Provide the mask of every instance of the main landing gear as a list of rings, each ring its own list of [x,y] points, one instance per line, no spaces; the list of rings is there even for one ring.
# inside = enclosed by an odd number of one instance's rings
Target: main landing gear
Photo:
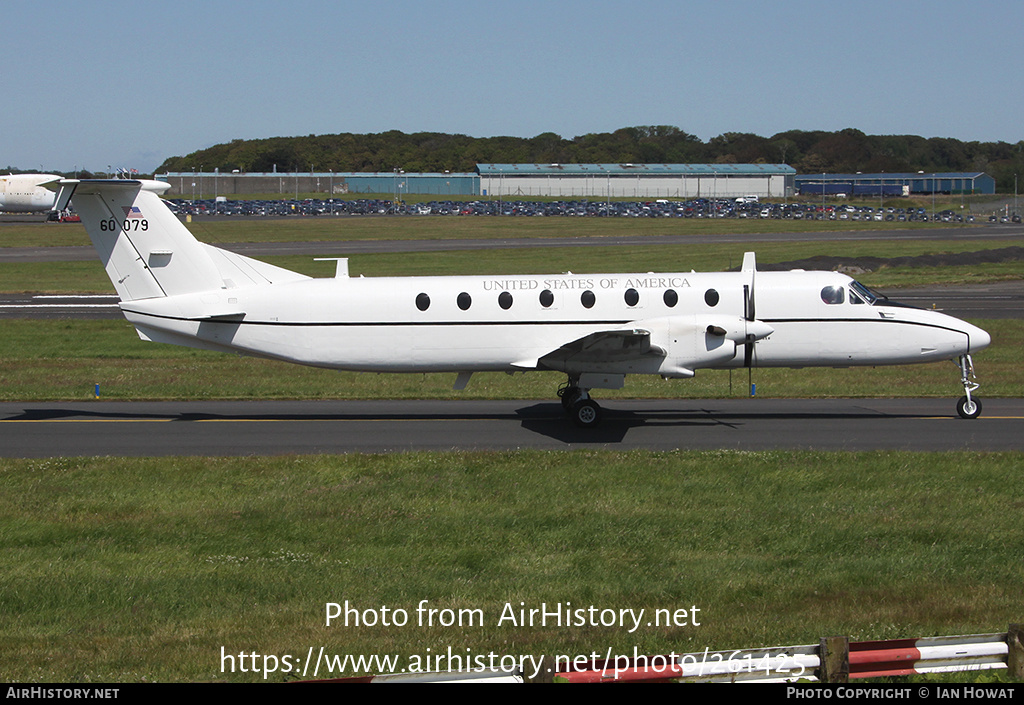
[[[601,408],[589,395],[589,390],[578,386],[578,381],[571,378],[559,388],[557,392],[564,410],[574,424],[582,428],[591,428],[597,426],[601,417]]]
[[[961,373],[961,381],[966,395],[961,397],[957,403],[957,412],[962,419],[976,419],[981,413],[981,402],[971,394],[981,386],[976,381],[971,355],[961,355],[958,360]]]

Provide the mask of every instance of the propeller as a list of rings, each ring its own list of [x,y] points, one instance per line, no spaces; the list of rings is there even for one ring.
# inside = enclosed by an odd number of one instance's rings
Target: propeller
[[[744,347],[744,366],[750,369],[754,360],[754,345],[759,336],[755,335],[749,324],[756,320],[755,296],[755,282],[756,264],[754,252],[745,252],[741,271],[749,274],[749,283],[744,285],[744,318],[747,323]]]

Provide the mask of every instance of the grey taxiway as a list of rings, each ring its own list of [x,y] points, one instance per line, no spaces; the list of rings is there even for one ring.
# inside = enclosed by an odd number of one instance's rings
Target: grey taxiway
[[[0,454],[6,457],[115,456],[228,456],[436,450],[598,449],[875,450],[944,450],[999,451],[1024,449],[1024,435],[1019,433],[1024,415],[1024,399],[988,399],[981,419],[965,420],[956,416],[951,399],[751,399],[609,400],[603,405],[606,417],[598,429],[579,429],[564,418],[558,402],[516,401],[325,401],[0,403]]]

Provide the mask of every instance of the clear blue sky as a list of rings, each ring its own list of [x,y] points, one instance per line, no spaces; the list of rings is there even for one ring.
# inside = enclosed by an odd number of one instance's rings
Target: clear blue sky
[[[0,163],[30,170],[133,168],[149,172],[167,158],[233,139],[349,132],[434,131],[476,136],[558,134],[566,138],[633,125],[674,125],[705,140],[728,131],[770,135],[780,131],[855,128],[870,134],[909,134],[1016,143],[1024,138],[1023,51],[1024,1],[864,0],[857,2],[762,0],[507,1],[330,2],[324,1],[116,2],[51,0],[43,3],[5,3],[0,24],[5,60],[0,75],[5,116]]]

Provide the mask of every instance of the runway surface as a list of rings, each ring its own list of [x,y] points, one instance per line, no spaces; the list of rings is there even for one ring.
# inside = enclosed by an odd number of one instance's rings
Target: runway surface
[[[681,449],[956,450],[989,451],[1024,450],[1024,434],[1019,433],[1024,415],[1024,399],[985,399],[982,418],[964,421],[955,415],[953,399],[895,399],[785,400],[756,398],[719,400],[610,400],[603,403],[605,418],[600,429],[578,429],[565,419],[557,401],[382,401],[160,402],[0,403],[0,455],[7,457],[109,456],[228,456],[436,450],[595,449]]]

